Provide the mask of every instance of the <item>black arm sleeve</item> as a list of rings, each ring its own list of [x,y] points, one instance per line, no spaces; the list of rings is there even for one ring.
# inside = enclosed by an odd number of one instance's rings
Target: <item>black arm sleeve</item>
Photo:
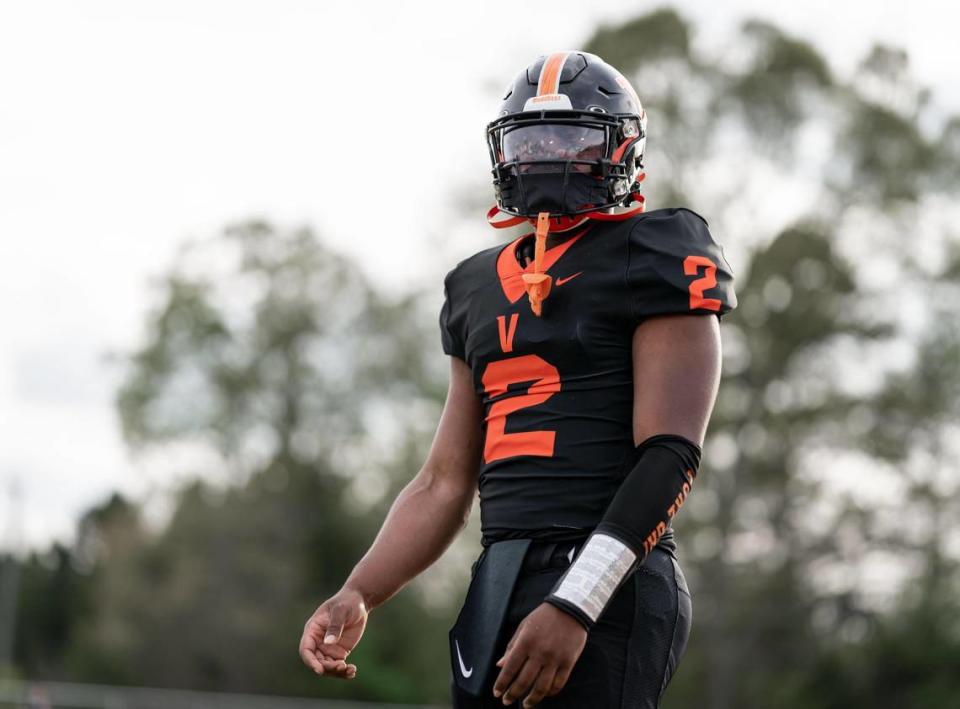
[[[658,435],[647,439],[637,447],[638,459],[634,467],[624,480],[596,530],[618,538],[637,554],[638,564],[653,549],[689,493],[700,463],[701,453],[699,446],[683,437],[675,435]]]

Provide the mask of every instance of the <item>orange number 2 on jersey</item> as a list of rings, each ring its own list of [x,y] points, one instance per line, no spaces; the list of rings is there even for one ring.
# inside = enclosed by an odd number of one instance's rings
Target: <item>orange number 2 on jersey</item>
[[[715,311],[719,311],[721,307],[721,300],[713,298],[704,298],[703,291],[717,286],[716,275],[716,264],[706,256],[698,255],[689,255],[684,260],[683,264],[684,274],[688,276],[697,275],[700,267],[704,267],[704,275],[692,281],[689,285],[689,309],[696,309],[700,308]]]
[[[532,382],[525,392],[498,400],[491,405],[486,418],[487,426],[484,457],[485,463],[504,458],[520,455],[553,456],[555,432],[543,430],[506,433],[506,416],[519,410],[543,403],[561,389],[559,373],[555,367],[536,355],[525,355],[491,362],[484,371],[482,382],[488,396],[494,397],[506,394],[510,384]]]

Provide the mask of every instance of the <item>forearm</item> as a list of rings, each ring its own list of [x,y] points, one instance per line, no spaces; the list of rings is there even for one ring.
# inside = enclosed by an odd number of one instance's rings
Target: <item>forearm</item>
[[[344,585],[358,591],[363,597],[369,610],[386,601],[417,575],[430,566],[444,551],[467,522],[473,499],[473,489],[465,490],[448,482],[426,467],[402,490],[393,504],[376,538],[368,551],[355,567]]]
[[[677,435],[657,435],[642,443],[637,464],[623,482],[601,521],[574,562],[554,589],[548,601],[578,618],[588,629],[596,621],[620,584],[637,564],[641,563],[655,546],[690,491],[700,460],[700,449],[695,443]]]

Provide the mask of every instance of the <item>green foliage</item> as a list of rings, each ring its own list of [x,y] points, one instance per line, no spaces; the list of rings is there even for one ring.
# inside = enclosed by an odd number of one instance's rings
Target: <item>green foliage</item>
[[[863,104],[856,107],[847,138],[853,158],[853,166],[861,189],[870,190],[877,199],[888,200],[915,199],[925,191],[932,179],[936,177],[937,151],[935,144],[925,139],[914,122],[882,105]]]
[[[688,59],[690,51],[690,33],[688,25],[673,9],[664,8],[639,17],[617,26],[599,28],[584,47],[585,51],[597,54],[614,66],[625,72],[635,70],[641,62],[667,58]]]
[[[442,648],[442,623],[423,611],[419,601],[408,592],[378,616],[357,659],[371,680],[353,687],[318,680],[301,666],[295,650],[303,623],[320,599],[333,592],[368,544],[377,515],[350,516],[342,513],[342,485],[332,471],[299,465],[284,469],[276,464],[250,478],[244,485],[220,489],[201,482],[190,483],[177,494],[174,515],[159,535],[148,535],[141,526],[95,525],[86,534],[96,537],[100,559],[89,585],[97,600],[95,613],[81,624],[67,657],[73,678],[127,684],[323,696],[356,696],[382,700],[437,698],[446,688],[435,680],[403,684],[381,681],[381,676],[428,677],[425,662],[445,662],[441,651],[413,656],[405,652],[406,639],[418,633],[434,639],[433,648]]]
[[[784,82],[795,82],[807,80],[822,88],[830,86],[832,82],[831,73],[825,59],[807,42],[789,36],[771,23],[755,20],[745,22],[742,29],[745,38],[752,38],[762,45],[750,73],[770,75]]]
[[[33,553],[20,563],[17,608],[16,639],[14,654],[19,665],[30,668],[32,677],[51,678],[61,676],[65,670],[64,650],[73,640],[77,626],[88,616],[94,603],[87,576],[76,569],[72,551],[58,544],[43,553]]]
[[[355,266],[322,246],[308,229],[279,235],[268,224],[253,222],[228,229],[220,240],[188,248],[180,268],[165,279],[163,303],[148,317],[148,343],[132,356],[130,373],[117,398],[125,437],[135,449],[194,436],[212,444],[223,455],[244,465],[242,445],[254,435],[266,441],[274,455],[310,460],[327,453],[338,437],[347,439],[361,432],[363,415],[374,405],[437,394],[425,352],[424,326],[411,296],[390,304],[369,285]],[[233,265],[226,273],[205,272],[204,261]]]
[[[84,681],[400,701],[442,700],[447,694],[446,613],[437,613],[414,588],[402,593],[377,615],[356,656],[364,682],[321,682],[301,664],[296,650],[303,624],[318,603],[335,591],[370,543],[390,499],[387,493],[412,476],[434,421],[443,384],[436,375],[433,328],[425,324],[414,295],[390,301],[373,289],[356,266],[323,247],[309,230],[279,231],[265,223],[251,222],[227,229],[221,237],[189,246],[160,286],[157,306],[148,317],[144,346],[133,353],[117,400],[124,433],[133,450],[146,458],[182,446],[189,469],[203,472],[203,479],[186,483],[171,499],[172,516],[158,531],[147,527],[136,507],[117,497],[91,512],[81,522],[76,547],[59,562],[74,575],[93,606],[81,615],[59,597],[56,609],[21,607],[29,631],[22,632],[18,657],[32,675],[63,673]],[[63,614],[70,631],[29,623],[35,611],[52,623]],[[47,654],[61,658],[59,667],[46,670]],[[420,410],[426,421],[403,414]],[[42,640],[57,651],[33,647]],[[27,591],[39,584],[28,577]]]
[[[752,21],[743,24],[743,40],[752,50],[752,61],[746,70],[726,78],[730,83],[728,92],[722,100],[743,111],[752,131],[770,139],[792,130],[804,118],[804,101],[809,98],[810,89],[828,89],[832,83],[830,72],[823,58],[806,42],[786,35],[776,27],[764,22]]]
[[[955,670],[960,664],[960,647],[957,624],[958,610],[955,601],[902,609],[901,613],[880,618],[870,625],[866,638],[858,642],[842,642],[826,651],[817,660],[818,664],[801,689],[801,695],[809,706],[824,709],[845,709],[852,706],[868,706],[880,709],[897,709],[908,707],[950,706],[960,694],[960,677]]]

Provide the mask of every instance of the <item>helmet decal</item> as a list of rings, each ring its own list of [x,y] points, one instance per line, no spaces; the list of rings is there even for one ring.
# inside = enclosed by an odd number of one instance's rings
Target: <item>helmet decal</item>
[[[553,53],[546,58],[541,69],[538,82],[536,96],[530,98],[525,102],[524,110],[569,110],[573,108],[569,97],[559,91],[560,81],[564,65],[571,52],[567,51]]]
[[[534,96],[527,100],[524,106],[524,110],[572,110],[572,104],[568,95],[558,93]]]
[[[570,53],[569,51],[561,51],[549,55],[545,61],[541,70],[538,82],[537,95],[541,96],[549,94],[555,94],[559,92],[560,79],[563,67]]]

